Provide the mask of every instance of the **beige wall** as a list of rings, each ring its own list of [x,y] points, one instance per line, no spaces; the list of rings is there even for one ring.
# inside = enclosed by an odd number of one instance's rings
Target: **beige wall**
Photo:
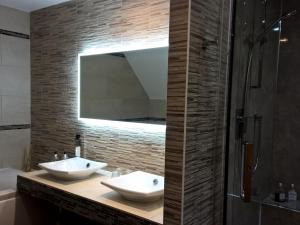
[[[85,153],[87,157],[106,161],[113,165],[163,174],[165,153],[164,148],[165,136],[164,132],[144,129],[114,127],[110,125],[92,126],[77,121],[76,94],[77,54],[87,49],[96,48],[113,49],[156,45],[167,42],[168,37],[169,1],[159,0],[149,1],[143,0],[131,1],[125,0],[112,3],[110,1],[80,0],[32,13],[32,65],[33,73],[32,136],[34,163],[49,159],[54,150],[62,151],[64,150],[73,151],[73,136],[78,129],[84,133]],[[166,175],[164,224],[222,224],[224,142],[225,126],[225,100],[226,96],[228,36],[229,12],[230,1],[224,0],[205,1],[199,0],[171,0],[170,57],[168,91],[166,153]]]
[[[31,41],[32,63],[32,131],[33,165],[43,161],[50,160],[54,151],[74,153],[74,138],[76,132],[80,132],[84,139],[85,157],[107,162],[111,165],[115,166],[142,170],[160,174],[164,174],[165,131],[149,129],[145,126],[139,127],[122,126],[113,124],[103,124],[97,126],[77,120],[77,70],[78,54],[95,50],[116,51],[141,48],[166,46],[168,42],[169,12],[169,0],[108,1],[90,0],[76,0],[37,11],[31,14]]]
[[[192,225],[196,224],[223,225],[224,175],[226,120],[226,110],[229,48],[231,0],[213,0],[209,1],[197,0],[171,0],[170,27],[169,65],[167,113],[166,152],[164,212],[164,225]]]

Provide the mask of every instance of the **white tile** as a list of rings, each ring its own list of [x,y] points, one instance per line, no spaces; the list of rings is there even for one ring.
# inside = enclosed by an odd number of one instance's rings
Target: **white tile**
[[[30,68],[24,67],[3,66],[0,65],[0,95],[8,95],[19,96],[30,95]]]
[[[3,121],[2,116],[2,97],[0,94],[0,125],[2,125],[2,119]]]
[[[24,153],[22,149],[22,152],[18,153],[21,155],[17,156],[5,156],[3,161],[2,164],[2,168],[13,168],[21,170],[23,167],[23,161]]]
[[[0,47],[1,61],[1,65],[14,66],[24,66],[28,68],[30,67],[30,41],[26,39],[20,38],[4,35],[0,35]]]
[[[4,125],[23,124],[29,124],[30,122],[30,96],[4,96],[3,94],[2,99],[2,120],[0,124]]]
[[[21,129],[23,130],[18,130],[0,131],[0,164],[4,167],[10,167],[20,169],[22,168],[22,164],[25,150],[29,147],[30,143],[30,129]]]
[[[29,34],[30,32],[30,14],[25,12],[2,6],[0,6],[0,29],[2,29],[11,31],[25,34]]]

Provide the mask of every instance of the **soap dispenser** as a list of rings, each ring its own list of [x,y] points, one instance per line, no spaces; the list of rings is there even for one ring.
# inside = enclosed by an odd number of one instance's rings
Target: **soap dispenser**
[[[77,134],[75,138],[75,157],[80,157],[81,155],[81,141],[80,137],[81,138],[80,134]]]

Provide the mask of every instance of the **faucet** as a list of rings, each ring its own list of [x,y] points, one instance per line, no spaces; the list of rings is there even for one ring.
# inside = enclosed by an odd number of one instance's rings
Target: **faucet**
[[[66,152],[64,152],[63,157],[63,159],[68,159],[69,158]]]
[[[59,160],[58,153],[56,152],[54,152],[54,156],[53,157],[54,161],[58,161]]]
[[[54,152],[53,159],[55,161],[61,160],[59,158],[59,156],[57,152]],[[62,158],[60,158],[64,160],[69,158],[67,153],[65,152],[64,151]]]

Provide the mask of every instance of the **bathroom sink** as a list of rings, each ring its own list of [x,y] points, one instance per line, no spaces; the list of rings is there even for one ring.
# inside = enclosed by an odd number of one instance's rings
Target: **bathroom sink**
[[[140,171],[136,171],[129,174],[114,178],[109,179],[107,180],[101,181],[102,184],[114,190],[120,194],[125,198],[129,200],[142,202],[153,201],[160,199],[163,195],[164,191],[164,177]]]
[[[72,180],[83,179],[88,177],[95,172],[100,169],[108,165],[105,163],[93,161],[78,157],[74,157],[76,158],[72,158],[58,161],[43,163],[39,163],[39,167],[45,170],[49,173],[58,178],[66,180]]]

